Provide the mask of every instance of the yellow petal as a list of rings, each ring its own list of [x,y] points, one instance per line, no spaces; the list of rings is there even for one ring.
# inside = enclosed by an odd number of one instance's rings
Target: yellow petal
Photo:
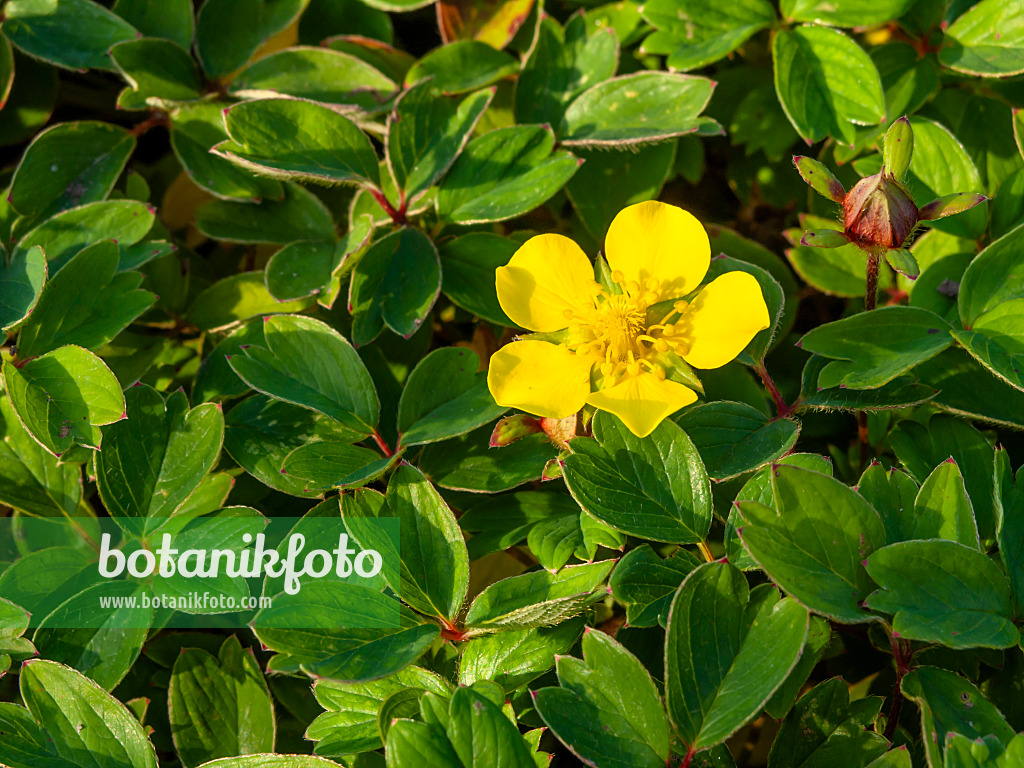
[[[681,355],[689,364],[702,369],[717,368],[733,360],[746,346],[757,333],[770,325],[769,313],[757,280],[750,273],[735,271],[721,275],[703,288],[684,313],[676,327],[684,332],[690,349]]]
[[[617,385],[591,393],[586,402],[597,408],[614,414],[638,437],[647,437],[661,421],[679,409],[694,402],[697,398],[696,393],[685,385],[666,379],[659,379],[651,373],[643,372],[638,375],[627,377]]]
[[[496,270],[496,286],[499,303],[509,318],[521,327],[540,332],[552,332],[567,328],[570,322],[565,315],[565,310],[579,311],[593,308],[594,271],[592,263],[574,241],[558,234],[545,234],[531,238],[518,249],[507,265]]]
[[[574,354],[564,346],[541,341],[525,340],[511,343],[501,348],[491,357],[488,372],[488,384],[491,394],[499,405],[516,408],[541,417],[564,418],[580,410],[585,402],[590,390],[590,371],[594,359]]]
[[[605,254],[611,269],[621,271],[627,281],[636,281],[645,288],[649,278],[659,279],[659,300],[682,297],[695,289],[703,278],[710,264],[710,243],[705,229],[693,215],[683,209],[656,201],[650,201],[630,206],[619,212],[611,224],[606,237]]]

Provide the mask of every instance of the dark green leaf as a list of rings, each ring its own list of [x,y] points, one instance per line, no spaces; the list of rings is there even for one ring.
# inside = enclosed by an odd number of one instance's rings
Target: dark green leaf
[[[665,420],[646,438],[637,438],[616,417],[600,411],[593,421],[595,440],[576,438],[571,444],[573,453],[564,460],[565,480],[574,497],[586,511],[616,529],[629,534],[652,540],[684,544],[703,541],[712,520],[710,483],[695,447],[684,431],[671,421]]]
[[[136,140],[128,131],[108,123],[83,121],[59,124],[39,134],[25,151],[11,184],[10,201],[17,211],[26,216],[44,219],[69,208],[106,199],[135,148]]]
[[[550,128],[543,126],[513,126],[492,131],[471,141],[453,165],[440,187],[436,203],[439,216],[447,221],[464,224],[498,221],[515,217],[538,207],[558,191],[571,178],[579,164],[576,157],[564,151],[553,151],[554,135]]]
[[[32,312],[41,294],[47,275],[47,265],[46,258],[41,248],[35,247],[17,251],[9,262],[0,256],[0,331],[6,331],[17,325]]]
[[[796,665],[804,645],[809,621],[807,610],[790,597],[780,600],[774,589],[766,599],[752,602],[743,572],[726,563],[704,563],[687,577],[673,599],[669,617],[666,644],[666,702],[669,715],[681,739],[691,749],[702,749],[719,744],[755,716]]]
[[[687,575],[700,565],[700,560],[682,547],[669,557],[663,558],[658,556],[649,544],[644,544],[627,553],[619,562],[612,574],[609,584],[614,597],[626,604],[627,621],[630,626],[639,627],[654,626],[658,624],[659,618],[665,616],[673,595]]]
[[[239,103],[225,110],[224,121],[230,140],[217,145],[213,151],[253,171],[282,178],[345,183],[379,183],[378,160],[368,137],[349,119],[324,105],[297,99],[272,98]]]
[[[662,72],[641,72],[610,79],[585,91],[568,106],[558,132],[565,146],[620,146],[662,140],[698,131],[701,126],[699,115],[709,101],[714,85],[706,78]]]
[[[198,58],[208,76],[212,79],[223,78],[243,66],[266,40],[289,26],[307,5],[308,0],[208,0],[201,8],[196,20],[195,47]],[[245,19],[245,24],[239,24],[240,19]]]
[[[122,41],[135,39],[139,33],[129,23],[92,0],[61,0],[55,3],[50,0],[13,0],[4,7],[4,35],[17,47],[29,55],[67,69],[115,69],[106,53],[112,45]]]
[[[171,732],[182,764],[188,768],[220,757],[273,752],[275,737],[275,717],[269,691],[259,666],[251,650],[243,649],[235,636],[225,639],[217,657],[200,648],[185,648],[175,661],[170,680],[168,697]]]
[[[831,477],[800,467],[777,464],[772,467],[772,483],[776,509],[754,502],[739,502],[739,511],[745,523],[738,530],[744,544],[754,559],[777,584],[812,610],[836,621],[856,623],[874,619],[859,604],[875,586],[862,564],[866,557],[885,543],[885,530],[879,515],[853,490]]]
[[[474,232],[445,242],[440,246],[439,251],[443,277],[442,290],[456,305],[487,321],[501,326],[512,327],[513,323],[508,319],[497,300],[495,284],[495,271],[498,267],[506,265],[519,246],[515,241],[488,232]]]
[[[99,448],[101,436],[100,426],[110,424],[123,418],[125,401],[118,381],[101,360],[81,347],[65,346],[27,362],[19,368],[8,361],[3,362],[4,379],[13,410],[34,438],[50,453],[59,456],[76,444],[92,448]]]
[[[267,317],[264,324],[266,347],[259,346],[247,347],[243,356],[233,357],[229,362],[236,373],[254,389],[268,395],[324,414],[363,436],[372,432],[379,416],[379,403],[372,381],[363,364],[351,346],[341,335],[320,321],[300,316],[290,315]]]
[[[47,284],[32,314],[22,327],[18,339],[18,351],[22,358],[34,357],[70,343],[94,350],[103,346],[152,305],[156,296],[138,288],[143,276],[136,272],[117,272],[120,256],[117,244],[105,240],[79,252]]]
[[[942,64],[960,72],[988,77],[1004,77],[1024,72],[1024,26],[1014,8],[996,0],[983,0],[957,19],[952,25],[945,30],[944,45],[938,56]]]
[[[1012,622],[1013,605],[1005,574],[997,563],[976,549],[950,541],[927,540],[902,542],[884,547],[868,557],[866,563],[869,575],[882,587],[864,602],[870,609],[894,615],[893,631],[904,638],[936,642],[952,648],[990,647],[1005,648],[1018,644],[1021,635]]]
[[[757,469],[787,453],[795,445],[800,429],[799,423],[793,420],[780,418],[772,419],[748,404],[728,401],[720,401],[696,405],[687,409],[676,420],[690,437],[697,448],[711,478],[720,481]]]
[[[404,77],[406,85],[411,86],[425,78],[432,78],[431,87],[447,95],[455,95],[480,89],[518,72],[519,64],[510,56],[486,43],[475,40],[458,40],[433,50],[413,65]]]
[[[148,37],[120,43],[112,48],[110,55],[121,74],[129,84],[129,89],[123,92],[118,101],[120,107],[130,109],[144,109],[148,106],[166,107],[199,99],[203,93],[197,66],[186,49],[169,40]]]
[[[279,301],[267,290],[264,272],[254,271],[231,275],[211,285],[197,296],[187,312],[188,320],[203,331],[222,330],[259,315],[266,317],[271,313],[299,312],[314,302],[308,298],[284,302]]]

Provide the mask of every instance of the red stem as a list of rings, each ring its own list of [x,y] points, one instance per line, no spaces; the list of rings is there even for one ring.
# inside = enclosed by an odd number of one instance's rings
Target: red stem
[[[772,398],[779,417],[784,417],[789,415],[793,411],[793,407],[786,404],[774,381],[768,372],[762,359],[754,369],[761,379],[766,389]]]
[[[890,636],[890,642],[896,665],[896,672],[897,676],[893,691],[892,700],[883,737],[891,742],[895,734],[901,712],[903,701],[901,686],[902,679],[910,670],[910,664],[912,652],[908,643],[894,636]]]
[[[403,225],[407,223],[406,212],[406,208],[404,201],[397,210],[393,207],[384,194],[380,191],[371,187],[369,191],[374,198],[396,225]]]
[[[371,436],[386,458],[390,458],[394,453],[387,443],[383,438],[378,431],[374,430]]]
[[[689,746],[686,754],[679,768],[689,768],[690,764],[691,763],[696,752],[695,746]]]
[[[866,311],[874,310],[876,306],[877,288],[879,269],[880,255],[876,253],[870,253],[867,259],[866,284],[865,307]]]

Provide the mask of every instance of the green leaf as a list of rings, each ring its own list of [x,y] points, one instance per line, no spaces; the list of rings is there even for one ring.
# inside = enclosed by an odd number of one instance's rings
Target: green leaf
[[[944,539],[957,542],[969,547],[980,549],[973,509],[965,487],[963,477],[955,461],[951,458],[936,467],[922,485],[914,503],[915,529],[909,539]]]
[[[388,733],[385,751],[395,768],[413,768],[418,765],[428,764],[437,768],[463,768],[463,764],[454,750],[448,738],[440,727],[409,720],[400,719],[395,722]]]
[[[492,680],[502,685],[506,692],[512,692],[536,678],[555,665],[557,656],[567,653],[576,644],[584,627],[584,619],[577,618],[549,627],[514,630],[472,638],[468,641],[459,665],[459,682],[463,685],[470,685],[481,680]]]
[[[111,46],[122,41],[135,39],[139,33],[129,23],[92,0],[11,0],[4,7],[4,34],[15,46],[29,55],[67,69],[115,69],[106,54]]]
[[[439,676],[425,669],[413,666],[379,680],[364,683],[348,684],[330,680],[319,680],[314,684],[313,691],[318,703],[327,711],[317,717],[306,730],[305,737],[316,742],[315,753],[323,755],[348,755],[382,748],[383,744],[377,725],[377,713],[385,699],[397,692],[411,688],[429,691],[444,697],[451,695],[451,686]]]
[[[875,586],[862,563],[869,554],[885,544],[885,528],[878,514],[853,490],[831,477],[801,467],[778,464],[772,467],[772,484],[776,509],[752,501],[738,503],[744,523],[738,530],[744,545],[761,568],[784,590],[815,612],[842,623],[858,623],[874,619],[859,604]]]
[[[771,768],[810,765],[826,762],[863,766],[883,754],[889,745],[882,735],[868,730],[879,713],[883,700],[879,697],[868,697],[851,703],[849,688],[840,677],[834,677],[816,686],[804,695],[783,722],[769,754],[768,764]]]
[[[945,30],[943,47],[939,53],[939,59],[942,64],[959,72],[987,77],[1004,77],[1024,72],[1024,25],[1015,9],[997,0],[984,0],[970,8]]]
[[[1024,302],[1008,302],[982,319],[982,323],[976,331],[952,331],[953,336],[967,352],[987,370],[1011,386],[1019,390],[1024,390],[1024,376],[1021,372],[1024,364],[1024,349],[1021,350],[1020,315]],[[985,327],[984,321],[995,320],[991,327]]]
[[[785,251],[786,255],[794,269],[803,280],[824,293],[844,297],[856,297],[865,295],[865,282],[866,258],[856,245],[851,244],[837,248],[824,249],[802,245],[801,240],[806,229],[816,229],[834,227],[836,222],[820,217],[801,214],[799,228],[785,230],[784,234],[793,247]]]
[[[40,355],[70,343],[95,351],[106,344],[153,304],[156,297],[151,293],[137,289],[143,278],[138,272],[117,272],[120,256],[117,245],[110,241],[102,241],[79,252],[47,283],[33,313],[21,328],[18,338],[18,354],[23,359]]]
[[[379,402],[371,379],[362,362],[350,344],[338,333],[321,321],[296,315],[283,315],[265,318],[264,327],[266,346],[252,346],[244,350],[244,356],[232,357],[229,362],[233,370],[252,388],[264,394],[322,413],[361,435],[371,434],[379,416]]]
[[[419,362],[408,378],[399,403],[398,426],[401,444],[408,446],[438,441],[463,434],[492,421],[504,413],[507,408],[495,404],[487,387],[485,372],[479,372],[479,358],[471,350],[456,348],[437,349]]]
[[[921,537],[915,535],[918,524],[915,508],[915,501],[919,491],[917,483],[906,473],[898,469],[887,469],[877,461],[873,461],[860,477],[857,486],[858,491],[880,515],[886,530],[886,543],[890,544]]]
[[[361,547],[389,553],[394,560],[400,557],[399,584],[391,583],[391,587],[410,606],[426,614],[454,622],[466,598],[469,580],[469,560],[460,529],[451,510],[431,484],[417,468],[402,463],[390,479],[383,509],[379,503],[379,495],[363,490],[344,498],[343,511],[347,527]],[[371,519],[379,515],[398,518],[400,522],[400,551],[395,553],[391,543],[383,538],[383,531]]]
[[[443,220],[464,224],[500,221],[523,214],[541,205],[558,191],[571,178],[579,164],[576,157],[564,151],[554,151],[554,134],[547,126],[512,126],[491,131],[470,141],[445,178],[439,190],[436,203],[438,214]]]
[[[680,548],[670,556],[665,558],[658,556],[649,544],[642,544],[622,557],[612,574],[609,584],[613,595],[617,600],[626,603],[626,618],[630,627],[644,627],[657,625],[661,617],[665,616],[673,595],[687,575],[700,565],[700,560],[685,549]]]
[[[285,457],[280,474],[306,481],[304,491],[323,491],[331,488],[360,487],[382,475],[396,463],[395,457],[382,458],[378,451],[345,443],[323,441],[299,446]]]
[[[559,125],[570,102],[592,85],[606,81],[615,74],[619,57],[618,37],[603,30],[590,32],[583,18],[572,16],[563,29],[555,19],[542,15],[537,24],[534,39],[516,83],[514,111],[517,123]]]
[[[822,659],[832,640],[832,631],[828,621],[818,616],[811,616],[805,645],[799,661],[785,681],[776,691],[765,705],[765,713],[776,719],[782,720],[789,712],[806,685],[809,677]]]
[[[921,712],[922,733],[935,733],[935,739],[922,738],[925,755],[929,765],[940,766],[947,737],[952,732],[973,740],[979,740],[993,736],[1004,745],[1014,738],[1014,731],[995,707],[985,699],[974,685],[952,672],[934,667],[924,666],[912,670],[902,679],[901,688],[904,695],[918,704]]]
[[[266,316],[270,313],[300,312],[314,302],[307,298],[284,302],[279,301],[267,290],[264,272],[254,271],[230,275],[212,284],[197,296],[188,310],[187,317],[195,326],[205,331],[225,329],[259,315]]]
[[[954,348],[917,368],[915,375],[928,385],[940,390],[932,401],[941,408],[951,413],[991,423],[1014,427],[1024,426],[1024,392],[1009,385],[1004,381],[993,375],[963,350]]]
[[[440,260],[434,243],[419,229],[404,227],[383,237],[370,246],[352,272],[349,303],[353,317],[353,342],[361,346],[373,340],[385,326],[408,339],[418,330],[433,306],[440,292],[441,283]]]
[[[625,533],[651,540],[683,544],[701,542],[707,534],[712,515],[710,482],[694,445],[683,430],[666,419],[646,438],[636,438],[617,418],[600,411],[594,418],[593,427],[595,439],[577,438],[570,443],[573,453],[564,460],[565,483],[581,507],[601,521]]]
[[[666,65],[674,70],[685,71],[699,68],[723,58],[734,51],[756,33],[770,26],[775,20],[774,8],[765,0],[744,0],[725,6],[709,0],[685,0],[679,4],[667,0],[653,0],[642,6],[641,12],[644,19],[657,30],[643,43],[642,50],[668,53]]]
[[[757,469],[787,453],[795,444],[800,432],[800,424],[794,420],[780,418],[772,419],[757,409],[745,403],[725,401],[719,401],[696,405],[687,409],[678,417],[677,422],[696,446],[711,478],[720,481]]]
[[[20,680],[21,693],[29,711],[48,737],[48,748],[69,764],[79,766],[85,765],[100,768],[157,768],[157,757],[144,729],[126,707],[97,685],[77,672],[53,661],[35,660],[23,664]]]
[[[996,535],[999,546],[1000,558],[1007,573],[1014,603],[1014,615],[1018,617],[1024,614],[1024,475],[1019,470],[1015,481],[1010,467],[1008,455],[1005,450],[1000,449],[995,453],[996,517],[998,524]]]
[[[149,386],[141,385],[129,389],[125,396],[127,419],[107,427],[102,446],[95,460],[96,481],[104,506],[129,531],[141,536],[149,533],[175,512],[196,489],[218,460],[224,437],[224,420],[220,406],[207,403],[189,409],[186,397],[180,391],[166,398]]]
[[[41,447],[23,427],[13,411],[8,397],[4,394],[0,399],[0,496],[0,502],[28,514],[47,517],[74,516],[82,497],[82,485],[81,468],[78,464],[62,463]]]
[[[145,36],[168,39],[176,43],[183,49],[190,49],[193,40],[195,24],[191,0],[165,0],[157,5],[145,0],[116,0],[114,12],[126,20]]]
[[[114,200],[87,204],[61,212],[45,221],[24,235],[13,250],[12,259],[17,260],[25,252],[38,245],[45,252],[49,265],[48,269],[51,279],[68,260],[83,249],[101,240],[111,239],[116,241],[120,247],[131,246],[143,239],[153,226],[155,219],[155,210],[145,204],[131,200]]]
[[[439,627],[432,623],[424,623],[420,617],[402,606],[395,598],[361,585],[331,583],[316,581],[303,585],[300,594],[281,593],[275,596],[273,606],[261,609],[250,625],[264,646],[285,656],[286,663],[311,675],[331,678],[344,682],[364,682],[388,676],[414,663],[439,636]]]
[[[810,144],[830,136],[850,146],[855,142],[855,125],[875,125],[885,118],[885,104],[880,77],[874,64],[862,48],[840,31],[825,27],[804,25],[788,30],[780,30],[775,34],[772,45],[776,89],[783,108],[799,135]]]
[[[44,219],[69,208],[106,199],[135,148],[136,142],[132,134],[122,128],[103,122],[81,121],[56,125],[38,134],[26,150],[11,182],[10,202],[18,212],[26,216]]]
[[[542,570],[500,580],[489,586],[474,599],[465,617],[465,624],[473,630],[494,631],[505,627],[518,629],[553,625],[579,614],[588,605],[604,593],[601,587],[616,561],[608,560],[595,563],[567,566],[555,574]]]
[[[744,547],[736,530],[742,523],[736,504],[730,510],[727,521],[724,539],[728,561],[742,570],[746,571],[755,570],[758,566]],[[771,508],[775,508],[775,500],[771,482],[774,465],[765,467],[750,476],[736,495],[735,502],[753,501]],[[793,465],[831,476],[833,472],[833,466],[829,459],[821,455],[808,453],[791,453],[778,460],[777,464]]]
[[[232,636],[224,641],[217,657],[199,648],[184,648],[175,661],[170,680],[168,695],[171,734],[182,764],[189,768],[212,759],[274,751],[275,717],[269,691],[258,664],[251,650],[243,648],[236,637]]]
[[[49,660],[67,664],[107,690],[112,690],[126,676],[138,657],[148,635],[153,609],[126,605],[111,608],[102,606],[101,600],[137,599],[149,588],[129,581],[104,581],[80,591],[39,622],[33,640],[40,654]]]
[[[659,694],[650,675],[638,659],[609,636],[599,631],[587,631],[582,642],[584,660],[560,656],[557,666],[561,688],[544,688],[535,693],[535,702],[538,712],[557,737],[575,754],[590,765],[662,768],[669,759],[669,730]]]
[[[286,246],[273,255],[268,262],[265,272],[267,289],[278,301],[289,301],[316,295],[319,304],[331,308],[341,288],[341,279],[368,244],[373,232],[372,217],[364,215],[355,219],[348,233],[336,244],[301,241]]]
[[[486,426],[442,443],[428,445],[420,457],[419,466],[430,479],[441,487],[450,489],[494,493],[510,489],[541,477],[546,463],[555,457],[557,452],[545,435],[535,433],[497,451],[489,447],[490,426]]]
[[[258,177],[243,168],[209,151],[212,147],[228,139],[223,120],[224,102],[200,102],[179,107],[170,115],[170,136],[172,149],[190,179],[200,188],[221,199],[237,199],[256,203],[265,198],[278,201],[286,194],[279,181],[265,177]]]
[[[378,162],[369,138],[350,120],[327,106],[297,99],[271,98],[238,103],[224,112],[224,121],[230,140],[215,146],[212,151],[255,172],[286,179],[344,183],[379,183]]]
[[[229,92],[240,98],[264,98],[269,94],[278,94],[332,104],[354,105],[369,112],[377,111],[397,90],[396,83],[370,64],[349,54],[327,48],[299,46],[287,48],[257,60],[232,79]]]
[[[492,84],[519,71],[519,63],[506,53],[478,40],[457,40],[430,51],[409,69],[405,77],[405,85],[410,87],[424,78],[432,78],[431,87],[446,95],[455,95],[477,90]]]
[[[144,109],[149,105],[165,108],[186,102],[198,100],[203,95],[198,68],[186,49],[171,40],[147,37],[121,43],[112,48],[110,54],[117,68],[129,85],[119,98],[118,103],[121,108]]]
[[[727,563],[712,562],[699,567],[688,576],[672,600],[665,649],[667,710],[678,734],[690,749],[700,750],[719,744],[757,715],[766,702],[797,663],[807,635],[809,617],[806,609],[791,598],[780,600],[773,589],[765,599],[752,601],[743,573]]]
[[[299,240],[334,240],[336,236],[334,223],[327,208],[314,194],[299,186],[287,183],[282,185],[284,195],[278,199],[265,199],[257,204],[215,200],[201,205],[196,212],[195,224],[198,230],[209,237],[241,243],[265,243],[284,244]]]
[[[461,687],[453,694],[449,710],[450,718],[447,727],[447,735],[462,765],[468,768],[536,768],[533,758],[516,725],[507,718],[499,707],[471,688]]]
[[[873,389],[886,384],[915,366],[935,356],[951,344],[950,326],[938,316],[926,310],[913,307],[893,306],[859,314],[817,327],[802,337],[798,345],[807,350],[833,359],[820,373],[817,384],[823,388],[842,386],[858,389]]]
[[[612,147],[664,140],[673,137],[697,132],[701,126],[699,115],[710,99],[714,86],[707,78],[664,72],[640,72],[609,79],[586,90],[569,105],[558,130],[563,146],[597,146]]]
[[[813,354],[807,361],[801,376],[801,393],[794,406],[797,412],[806,408],[830,410],[861,410],[868,411],[889,410],[917,404],[930,400],[938,393],[934,387],[917,383],[912,376],[901,376],[875,389],[851,389],[843,385],[827,389],[819,385],[819,376],[822,370],[831,364],[827,358]]]
[[[58,457],[75,444],[98,449],[101,437],[100,426],[110,424],[123,418],[125,401],[118,381],[102,361],[87,350],[74,346],[65,346],[16,367],[9,361],[3,362],[3,374],[13,410],[32,436],[48,451]]]
[[[6,257],[0,258],[0,331],[6,331],[16,326],[32,312],[41,294],[47,275],[47,261],[42,249],[37,246],[26,250],[17,250],[8,264]]]
[[[619,211],[632,204],[658,198],[664,185],[673,176],[678,140],[638,146],[627,152],[611,152],[598,149],[578,149],[577,154],[582,162],[565,187],[566,192],[591,235],[600,240]]]
[[[794,164],[802,179],[819,194],[837,203],[842,203],[846,193],[841,183],[824,164],[809,157],[799,156],[793,158]]]
[[[1024,239],[1024,226],[1018,226],[982,250],[968,266],[960,283],[958,302],[960,317],[966,329],[971,330],[983,316],[1003,304],[1024,295],[1024,255],[1021,250]]]
[[[212,79],[223,78],[243,66],[264,42],[290,25],[308,4],[309,0],[210,0],[201,7],[196,21],[195,46],[197,56],[206,74]],[[241,19],[247,20],[243,26],[237,22]]]
[[[993,478],[992,474],[993,450],[982,434],[968,423],[947,415],[934,415],[928,421],[926,426],[912,421],[900,421],[890,435],[891,443],[900,462],[919,483],[923,483],[934,467],[950,457],[954,459],[963,475],[968,495],[972,502],[981,541],[992,538],[995,530]]]
[[[444,242],[439,249],[443,277],[442,290],[453,303],[482,319],[500,326],[513,327],[512,321],[507,318],[497,299],[495,283],[495,271],[498,267],[506,265],[518,248],[518,244],[511,239],[487,232],[474,232]]]
[[[470,94],[457,103],[450,98],[434,94],[430,80],[412,86],[401,95],[388,119],[386,158],[392,177],[403,201],[407,204],[412,203],[443,176],[467,143],[481,116],[492,100],[494,90],[485,90]]]
[[[940,643],[951,648],[989,647],[1005,648],[1019,643],[1020,633],[1012,622],[1013,608],[1010,590],[1004,573],[998,564],[976,549],[952,541],[925,540],[901,542],[884,547],[867,558],[867,573],[882,587],[864,602],[870,609],[894,615],[892,630],[903,638]]]
[[[820,0],[781,0],[780,11],[786,19],[791,21],[812,22],[843,27],[865,27],[878,25],[899,18],[914,4],[914,0],[846,0],[838,5]]]

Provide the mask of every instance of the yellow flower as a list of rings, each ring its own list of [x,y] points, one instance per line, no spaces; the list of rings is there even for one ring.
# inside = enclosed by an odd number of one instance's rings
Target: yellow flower
[[[735,358],[759,331],[769,327],[769,315],[758,281],[750,274],[736,271],[721,275],[702,288],[689,302],[681,299],[697,289],[710,266],[710,244],[704,228],[690,213],[671,205],[650,201],[627,207],[616,216],[607,233],[605,251],[614,290],[605,290],[594,279],[594,266],[575,242],[558,234],[537,235],[526,242],[496,274],[497,299],[508,317],[520,326],[558,340],[523,339],[504,346],[492,356],[488,373],[489,390],[498,404],[547,418],[565,418],[587,405],[616,414],[637,437],[648,436],[663,419],[697,399],[695,390],[673,379],[686,364],[705,369],[718,368]]]

